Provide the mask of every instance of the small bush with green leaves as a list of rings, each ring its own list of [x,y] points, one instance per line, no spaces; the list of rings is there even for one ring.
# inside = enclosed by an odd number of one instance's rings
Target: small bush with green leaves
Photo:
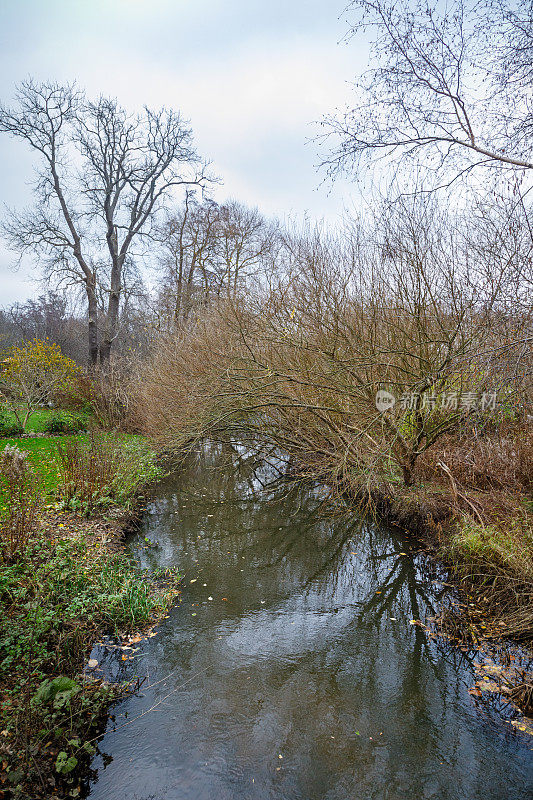
[[[44,426],[45,433],[76,433],[87,429],[88,422],[87,415],[61,410],[52,414],[47,420]]]
[[[20,436],[23,432],[21,424],[5,406],[0,406],[0,437],[11,437]]]

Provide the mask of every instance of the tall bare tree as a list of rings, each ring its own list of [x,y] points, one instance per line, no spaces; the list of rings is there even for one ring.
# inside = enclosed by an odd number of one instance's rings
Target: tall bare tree
[[[49,83],[36,83],[30,80],[18,87],[16,108],[0,107],[0,131],[26,141],[40,157],[37,173],[35,208],[20,214],[12,213],[5,226],[5,232],[12,247],[20,253],[33,253],[44,263],[46,276],[62,286],[81,285],[86,295],[88,311],[89,358],[90,365],[107,362],[118,331],[121,299],[124,290],[125,270],[136,246],[142,246],[151,235],[158,212],[177,188],[206,184],[206,167],[193,147],[191,128],[172,110],[153,111],[147,108],[140,114],[130,115],[113,99],[103,98],[91,103],[76,87]],[[99,296],[105,299],[103,331],[99,330]]]
[[[249,208],[236,201],[230,201],[220,207],[219,222],[219,277],[221,286],[229,298],[235,297],[239,288],[251,280],[259,271],[272,249],[275,236],[276,226],[272,223],[268,223],[256,208]]]

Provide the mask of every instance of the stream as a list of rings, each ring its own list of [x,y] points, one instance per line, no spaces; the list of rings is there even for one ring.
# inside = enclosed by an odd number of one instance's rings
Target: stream
[[[101,647],[96,654],[104,673],[114,679],[144,678],[140,691],[117,704],[93,763],[94,776],[89,793],[91,800],[267,800],[530,800],[533,796],[532,743],[493,711],[477,704],[467,691],[474,684],[474,656],[436,643],[415,621],[434,614],[446,589],[443,574],[399,532],[328,509],[324,490],[275,480],[282,467],[275,459],[264,462],[255,453],[227,445],[207,445],[191,458],[187,467],[158,485],[139,529],[129,538],[129,552],[147,569],[178,566],[183,577],[182,596],[152,637],[140,644],[132,659],[124,661],[120,650]]]

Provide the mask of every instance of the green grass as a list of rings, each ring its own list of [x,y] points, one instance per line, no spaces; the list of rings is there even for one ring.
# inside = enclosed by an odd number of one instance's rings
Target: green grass
[[[27,425],[27,432],[41,433],[45,432],[45,424],[55,412],[53,409],[44,409],[35,412],[31,415]]]
[[[56,495],[59,486],[60,480],[57,456],[56,437],[42,437],[31,439],[14,437],[0,440],[0,449],[3,450],[6,445],[13,445],[19,448],[20,450],[28,453],[28,459],[34,469],[40,476],[43,482],[43,490],[48,495]],[[83,438],[82,435],[76,438]]]
[[[41,409],[36,411],[31,415],[27,424],[26,431],[28,433],[41,433],[45,432],[45,426],[47,421],[56,413],[56,409]],[[16,423],[16,418],[12,411],[8,411],[6,414],[6,418],[11,422]],[[25,413],[22,409],[19,414],[23,418]]]
[[[26,433],[47,433],[47,425],[55,418],[62,415],[67,417],[72,417],[76,419],[80,419],[84,428],[88,424],[89,416],[87,413],[79,412],[70,412],[60,409],[55,408],[53,409],[40,409],[32,413],[26,426]],[[17,419],[14,413],[3,405],[2,409],[5,421],[14,425],[17,424]],[[20,419],[24,419],[26,413],[24,409],[20,409],[19,414]],[[0,437],[0,447],[2,440],[5,437]]]
[[[448,553],[462,564],[479,566],[484,564],[496,569],[507,571],[511,574],[530,583],[533,581],[533,520],[525,509],[513,518],[502,520],[499,524],[481,525],[470,518],[464,517],[458,531],[448,545]]]

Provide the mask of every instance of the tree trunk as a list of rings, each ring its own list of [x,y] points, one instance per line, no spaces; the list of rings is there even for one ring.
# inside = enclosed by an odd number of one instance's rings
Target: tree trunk
[[[411,487],[414,483],[414,469],[416,461],[416,455],[410,454],[401,466],[404,484],[407,487]]]
[[[89,360],[89,367],[92,368],[96,367],[98,360],[98,312],[96,292],[94,283],[86,282],[86,290],[88,302],[88,338]]]
[[[22,425],[22,429],[24,433],[26,432],[26,428],[30,417],[33,412],[31,409],[28,409],[25,415]]]
[[[109,361],[113,343],[117,336],[121,291],[122,267],[123,259],[119,255],[114,261],[111,273],[111,282],[105,329],[100,348],[100,363],[103,364]]]

